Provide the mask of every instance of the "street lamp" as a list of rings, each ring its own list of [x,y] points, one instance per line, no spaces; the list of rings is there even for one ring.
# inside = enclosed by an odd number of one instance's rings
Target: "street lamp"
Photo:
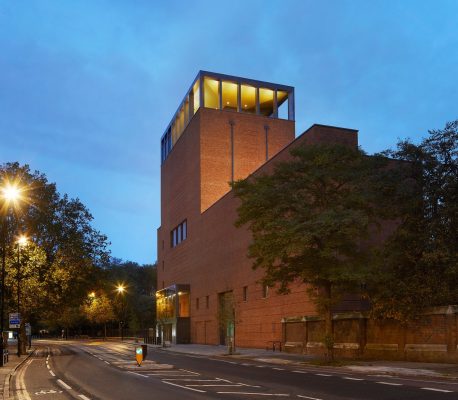
[[[124,337],[123,333],[124,329],[124,322],[123,320],[125,316],[124,313],[125,313],[124,306],[124,296],[123,296],[126,290],[125,286],[122,284],[118,284],[116,287],[116,291],[118,295],[122,296],[121,305],[121,322],[120,320],[121,341],[123,341]]]
[[[20,248],[26,246],[28,241],[27,237],[24,235],[20,235],[17,240],[17,307],[18,313],[22,320],[22,317],[20,307],[20,283],[21,275],[20,266],[21,268],[20,261]],[[17,337],[17,347],[18,345],[17,355],[21,357],[21,346],[22,342],[21,337],[21,327],[19,327]]]
[[[9,210],[11,205],[15,206],[17,201],[21,199],[21,189],[16,184],[12,184],[7,180],[5,184],[0,190],[1,194],[0,196],[3,201],[1,209],[2,219],[2,259],[1,282],[0,312],[0,329],[1,333],[0,344],[0,366],[4,366],[4,349],[5,351],[3,334],[4,330],[4,308],[5,300],[4,296],[5,292],[5,280],[6,258],[6,253],[8,229],[7,225],[8,221]]]

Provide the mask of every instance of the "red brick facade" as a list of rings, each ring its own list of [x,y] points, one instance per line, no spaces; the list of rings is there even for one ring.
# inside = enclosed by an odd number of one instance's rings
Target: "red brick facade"
[[[357,147],[357,131],[319,125],[315,125],[295,140],[294,121],[271,118],[258,115],[219,110],[200,108],[192,118],[161,168],[161,226],[158,230],[158,289],[175,284],[190,284],[190,335],[192,343],[213,344],[221,343],[220,327],[218,321],[218,294],[232,290],[234,298],[235,320],[235,342],[238,347],[265,347],[268,341],[282,340],[282,319],[294,316],[315,314],[314,305],[308,300],[304,284],[295,286],[289,295],[279,295],[271,288],[265,298],[260,281],[263,271],[252,271],[252,261],[246,256],[251,237],[247,229],[234,227],[238,202],[233,196],[229,184],[231,180],[244,178],[256,171],[268,172],[277,161],[290,158],[290,149],[301,143],[336,142]],[[187,221],[187,238],[175,247],[171,247],[171,230],[185,220]]]

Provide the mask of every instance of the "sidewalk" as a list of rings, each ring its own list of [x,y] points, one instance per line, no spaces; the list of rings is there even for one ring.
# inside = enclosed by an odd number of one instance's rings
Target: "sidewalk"
[[[419,362],[397,361],[377,361],[355,360],[344,360],[342,367],[326,366],[321,366],[324,368],[336,368],[342,371],[355,372],[371,374],[392,375],[414,377],[446,378],[458,381],[458,364],[424,363]],[[225,357],[249,359],[256,361],[274,364],[311,366],[316,367],[321,367],[315,363],[321,359],[316,356],[267,351],[263,349],[257,349],[237,348],[235,355],[227,355],[227,346],[188,344],[184,345],[177,344],[169,347],[153,346],[164,351],[176,352],[188,354],[201,355],[211,357]]]
[[[9,388],[10,380],[11,376],[14,372],[33,352],[33,347],[28,354],[20,357],[17,356],[17,345],[10,343],[8,347],[9,353],[9,359],[7,363],[2,367],[0,367],[0,399],[5,400],[9,400]]]

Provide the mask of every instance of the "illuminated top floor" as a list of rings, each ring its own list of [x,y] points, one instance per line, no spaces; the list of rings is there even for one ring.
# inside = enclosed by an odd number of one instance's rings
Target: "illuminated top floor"
[[[274,118],[294,120],[294,87],[232,76],[204,71],[199,71],[196,77],[177,110],[161,139],[161,163],[165,160],[189,122],[200,107],[236,112],[258,115]]]

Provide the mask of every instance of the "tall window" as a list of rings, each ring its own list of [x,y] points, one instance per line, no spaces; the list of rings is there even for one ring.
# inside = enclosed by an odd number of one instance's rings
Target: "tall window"
[[[196,298],[196,310],[200,309],[199,308],[199,298]]]
[[[185,220],[181,223],[171,231],[171,247],[175,247],[187,238],[187,220]]]
[[[269,89],[260,88],[259,90],[259,94],[260,112],[261,115],[270,116],[273,114],[274,110],[273,100],[274,98],[274,91]]]
[[[247,301],[247,294],[248,288],[249,287],[245,286],[243,288],[243,301]]]
[[[211,78],[205,77],[204,80],[204,107],[209,108],[219,109],[219,81]]]
[[[263,298],[267,298],[268,297],[269,287],[265,284],[263,284],[262,291],[262,296]]]
[[[238,84],[230,82],[222,81],[222,106],[223,110],[230,110],[237,111],[238,86]]]
[[[241,109],[243,112],[252,113],[256,113],[256,91],[255,87],[250,86],[246,85],[241,85]]]

